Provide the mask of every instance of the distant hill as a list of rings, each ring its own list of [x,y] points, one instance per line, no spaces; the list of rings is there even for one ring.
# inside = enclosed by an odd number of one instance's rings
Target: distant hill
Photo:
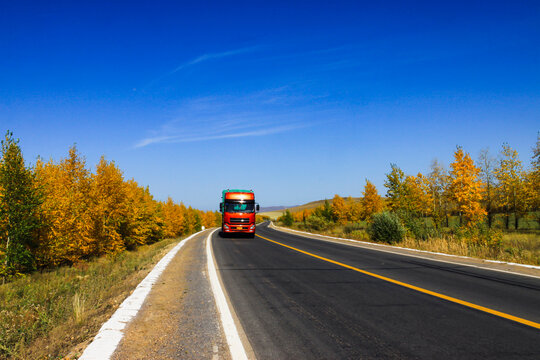
[[[261,207],[260,212],[268,212],[277,211],[289,208],[290,206],[269,206],[267,207]],[[293,207],[297,206],[299,205],[295,205]]]
[[[294,212],[301,211],[305,209],[312,209],[323,205],[326,200],[328,200],[331,205],[332,203],[332,199],[322,199],[324,200],[319,200],[310,202],[302,205],[287,207],[276,207],[278,209],[266,210],[267,209],[275,208],[272,207],[261,208],[261,212],[259,214],[264,216],[268,216],[272,219],[276,219],[280,216],[287,210]],[[359,202],[361,198],[353,198],[354,202]]]

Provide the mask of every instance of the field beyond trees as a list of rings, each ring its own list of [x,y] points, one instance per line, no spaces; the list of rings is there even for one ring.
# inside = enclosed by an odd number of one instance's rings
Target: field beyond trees
[[[381,242],[419,249],[468,256],[529,264],[540,265],[540,135],[533,151],[530,169],[524,168],[517,152],[505,143],[497,159],[491,156],[488,150],[482,150],[476,162],[459,146],[454,153],[454,160],[447,169],[434,159],[429,174],[406,175],[396,164],[391,164],[385,183],[386,193],[384,197],[379,194],[374,184],[367,180],[361,198],[343,198],[336,194],[331,201],[312,202],[300,207],[285,210],[278,219],[278,224],[311,232],[360,240]]]

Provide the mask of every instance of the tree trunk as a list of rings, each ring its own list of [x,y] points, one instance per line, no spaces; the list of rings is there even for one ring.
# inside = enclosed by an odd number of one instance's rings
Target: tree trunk
[[[493,213],[492,215],[491,201],[489,195],[488,196],[488,200],[486,208],[487,214],[487,216],[488,228],[492,229]]]
[[[9,253],[8,253],[10,242],[10,236],[8,235],[6,244],[5,261],[5,269],[7,272],[8,263]],[[6,278],[5,273],[2,278],[2,283],[4,286]]]
[[[7,269],[9,254],[10,237],[8,234],[6,246],[5,259],[5,265],[6,269]]]
[[[517,212],[514,212],[514,216],[515,230],[518,230],[519,220]]]
[[[511,215],[507,212],[505,212],[505,222],[506,230],[509,230],[509,215]]]

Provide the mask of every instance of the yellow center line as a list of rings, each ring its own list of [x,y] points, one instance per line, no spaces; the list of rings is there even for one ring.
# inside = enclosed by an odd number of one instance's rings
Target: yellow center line
[[[276,244],[316,258],[369,276],[373,277],[417,291],[426,294],[452,302],[497,316],[539,329],[540,329],[540,323],[538,323],[508,314],[472,303],[432,291],[416,286],[370,272],[330,259],[287,245],[267,238],[257,234],[256,235],[265,240]]]

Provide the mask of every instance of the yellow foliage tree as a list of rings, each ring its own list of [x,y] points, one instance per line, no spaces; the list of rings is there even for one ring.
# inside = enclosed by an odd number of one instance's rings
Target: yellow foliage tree
[[[161,239],[163,235],[163,221],[160,211],[159,203],[154,200],[148,188],[142,188],[133,180],[129,180],[124,183],[124,191],[126,195],[126,220],[122,225],[120,231],[124,240],[125,247],[132,250],[137,246],[155,242]]]
[[[454,161],[451,165],[450,180],[450,185],[448,190],[450,198],[456,202],[460,216],[464,217],[467,225],[471,226],[480,221],[486,215],[486,211],[482,207],[480,202],[482,199],[483,185],[479,177],[480,169],[476,166],[468,153],[464,153],[462,148],[459,146],[454,155]]]
[[[202,216],[202,224],[205,228],[209,228],[213,227],[218,226],[221,224],[221,215],[219,212],[211,211],[207,211],[202,213],[201,218]]]
[[[366,179],[366,183],[362,195],[361,201],[362,217],[365,219],[369,220],[373,214],[377,213],[382,211],[383,206],[382,199],[373,183]]]
[[[404,201],[407,210],[414,214],[428,216],[431,212],[431,208],[433,200],[430,189],[429,179],[428,179],[419,172],[416,176],[407,176],[405,179],[405,187],[407,191],[404,197]]]
[[[357,202],[350,196],[346,199],[347,219],[348,221],[353,222],[357,222],[361,220],[362,216],[362,208],[361,203]]]
[[[43,218],[48,228],[41,234],[42,238],[40,242],[40,259],[48,264],[55,265],[66,263],[74,263],[90,256],[95,248],[96,239],[91,236],[93,222],[91,218],[90,209],[92,205],[91,194],[91,178],[84,159],[77,152],[77,148],[74,146],[70,148],[68,157],[55,166],[52,160],[44,164],[39,161],[36,167],[37,178],[44,190],[45,200],[42,206]]]
[[[174,238],[180,236],[187,231],[186,225],[187,221],[186,217],[187,215],[187,210],[183,204],[175,204],[171,197],[169,197],[165,203],[162,203],[162,209],[164,225],[164,230],[163,234],[165,238]]]
[[[524,174],[522,165],[517,151],[513,149],[507,144],[503,144],[499,166],[494,170],[495,176],[498,180],[497,193],[498,204],[503,208],[506,216],[505,226],[508,230],[509,224],[510,213],[514,212],[515,229],[518,228],[519,217],[526,213],[526,203],[523,177]]]
[[[93,201],[90,208],[90,215],[92,219],[92,226],[91,235],[95,241],[93,255],[115,254],[121,252],[126,248],[121,234],[121,230],[127,220],[127,199],[126,190],[122,173],[113,162],[108,162],[102,156],[96,168],[96,173],[92,177],[90,196]]]
[[[336,194],[333,199],[332,206],[332,213],[335,220],[338,224],[345,224],[347,221],[347,207],[345,202],[343,198]]]

